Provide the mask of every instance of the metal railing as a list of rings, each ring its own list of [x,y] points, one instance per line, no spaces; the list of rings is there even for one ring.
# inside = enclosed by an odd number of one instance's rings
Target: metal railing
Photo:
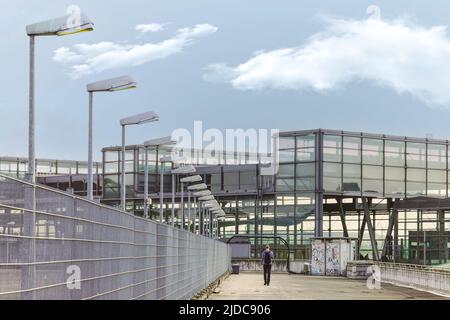
[[[74,195],[6,176],[0,174],[0,299],[172,299],[189,299],[230,269],[231,251],[227,244],[136,216]]]

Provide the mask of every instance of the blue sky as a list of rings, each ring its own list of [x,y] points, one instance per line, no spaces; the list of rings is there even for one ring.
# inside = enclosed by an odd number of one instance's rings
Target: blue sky
[[[25,25],[64,15],[69,5],[76,4],[94,21],[96,31],[67,37],[37,38],[36,109],[37,157],[84,160],[87,153],[87,95],[84,88],[87,83],[124,74],[132,75],[140,85],[137,90],[96,96],[94,114],[94,156],[99,160],[101,147],[120,144],[119,118],[154,109],[160,116],[161,122],[128,129],[128,143],[135,143],[169,134],[177,128],[193,129],[194,120],[203,120],[205,128],[260,128],[285,130],[325,128],[423,137],[429,133],[436,138],[450,138],[450,116],[447,77],[450,62],[449,37],[446,30],[432,27],[447,26],[450,19],[449,3],[445,1],[342,1],[234,1],[137,1],[63,1],[10,1],[0,0],[1,43],[0,116],[2,120],[0,146],[0,155],[27,156],[28,92],[28,40],[25,34]],[[103,42],[102,50],[116,50],[121,61],[118,66],[97,56],[91,49]],[[373,4],[381,8],[381,22],[368,23],[367,7]],[[135,28],[139,25],[161,24],[163,29],[144,32]],[[89,72],[74,75],[72,67],[88,63]],[[55,52],[62,49],[66,56],[55,59]],[[141,61],[133,63],[134,48]],[[334,53],[331,58],[322,54],[322,49]],[[351,59],[347,52],[357,52],[357,59]],[[86,47],[89,53],[80,53],[81,44]],[[77,58],[71,63],[68,59],[68,52]],[[280,49],[290,49],[289,53],[278,54]],[[380,28],[380,34],[373,35],[374,28]],[[277,68],[270,68],[270,61],[275,61]],[[150,52],[139,51],[150,46]],[[127,59],[122,52],[132,53]]]

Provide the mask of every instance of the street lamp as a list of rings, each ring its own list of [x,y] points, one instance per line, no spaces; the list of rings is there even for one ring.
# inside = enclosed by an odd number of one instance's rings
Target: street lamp
[[[122,127],[122,141],[121,176],[121,207],[124,212],[126,209],[126,196],[125,175],[125,130],[126,126],[135,125],[139,125],[151,122],[159,121],[159,116],[155,112],[151,111],[124,118],[120,120],[120,124]]]
[[[84,14],[80,14],[78,21],[71,21],[70,14],[59,18],[32,24],[26,26],[26,32],[29,37],[30,42],[29,53],[29,121],[28,154],[28,178],[33,184],[35,181],[35,37],[40,36],[61,36],[73,34],[86,31],[93,31],[93,24]]]
[[[167,155],[169,156],[164,156],[160,158],[161,165],[160,186],[160,223],[162,223],[163,215],[163,201],[164,195],[163,197],[164,192],[163,183],[164,177],[163,164],[169,162],[173,164],[174,163],[181,162],[185,161],[185,158],[174,155]],[[172,173],[172,217],[174,214],[174,210],[173,206],[174,200],[174,194],[173,196],[174,190],[174,177]]]
[[[171,172],[172,176],[172,205],[171,209],[172,221],[172,226],[174,226],[174,222],[175,216],[174,218],[175,206],[175,196],[176,188],[175,190],[176,179],[175,179],[177,174],[191,174],[196,172],[196,170],[194,166],[190,165],[184,165],[172,170]],[[181,201],[181,207],[184,205],[183,200],[183,196],[182,194]],[[182,188],[181,192],[183,193],[183,185]]]
[[[158,157],[159,146],[172,145],[176,144],[176,140],[172,140],[171,136],[167,136],[165,137],[149,140],[144,142],[145,155],[144,176],[144,215],[147,219],[149,215],[148,212],[148,156],[148,148],[155,147],[156,151],[156,157]],[[162,201],[160,202],[160,215],[162,220]],[[163,187],[161,183],[160,189],[163,190]],[[162,167],[161,170],[162,172]]]
[[[100,81],[89,84],[86,87],[89,94],[89,122],[88,145],[88,178],[87,195],[88,199],[93,200],[93,170],[92,147],[93,117],[93,92],[112,92],[119,91],[136,88],[136,83],[131,77],[127,76],[119,77]]]
[[[191,183],[198,182],[202,181],[202,177],[199,175],[193,175],[195,176],[190,176],[180,179],[181,185],[181,199],[182,204],[184,200],[184,184],[187,183]],[[188,223],[187,227],[188,231],[190,231],[191,211],[191,192],[188,188]],[[184,230],[184,206],[182,205],[182,208],[181,207],[182,212],[183,228]]]

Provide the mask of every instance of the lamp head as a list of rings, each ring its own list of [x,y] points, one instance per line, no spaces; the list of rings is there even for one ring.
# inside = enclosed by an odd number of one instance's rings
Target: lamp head
[[[120,124],[123,126],[132,125],[138,125],[151,122],[159,121],[159,117],[155,112],[151,111],[124,118],[120,120]]]
[[[137,85],[133,78],[129,76],[123,76],[99,81],[87,85],[87,92],[112,92],[133,89],[137,87]]]
[[[26,26],[26,31],[28,36],[50,36],[54,35],[59,36],[69,35],[77,33],[84,32],[93,31],[94,25],[87,16],[82,13],[80,13],[77,18],[73,20],[72,15],[65,15],[65,16],[36,23],[32,24]]]

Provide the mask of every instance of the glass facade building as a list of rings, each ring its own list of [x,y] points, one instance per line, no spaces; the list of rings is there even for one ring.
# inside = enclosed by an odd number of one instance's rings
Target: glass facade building
[[[447,261],[449,253],[450,203],[446,205],[450,190],[449,177],[449,141],[318,129],[280,133],[275,156],[277,169],[275,175],[264,175],[263,168],[268,158],[257,154],[241,153],[213,153],[209,150],[189,150],[182,153],[188,163],[194,166],[225,211],[226,216],[219,226],[220,236],[225,238],[238,234],[281,237],[289,243],[292,256],[298,259],[310,259],[310,239],[316,236],[338,237],[347,236],[358,240],[360,255],[372,257],[374,253],[374,237],[377,251],[382,256],[388,233],[391,234],[395,259],[417,263],[438,263]],[[36,163],[38,182],[63,190],[70,190],[79,195],[86,195],[87,162],[39,159]],[[109,147],[102,150],[102,163],[95,163],[95,194],[105,205],[120,206],[121,147]],[[172,150],[162,147],[148,149],[150,212],[152,219],[159,219],[160,173],[164,169],[164,218],[167,222],[171,215],[171,164],[159,162],[160,157],[171,154]],[[126,148],[125,166],[126,178],[127,210],[137,215],[143,215],[145,149],[140,145],[131,145]],[[23,158],[1,157],[0,162],[0,173],[23,178],[27,170],[27,160]],[[279,257],[286,256],[286,248],[276,239],[251,239],[255,257],[264,244],[271,244]],[[180,176],[175,178],[175,217],[179,225],[181,189]],[[426,206],[408,202],[415,200],[427,201]],[[393,223],[393,212],[397,212],[397,217]],[[370,229],[366,218],[369,211]],[[185,211],[188,205],[185,198]]]

